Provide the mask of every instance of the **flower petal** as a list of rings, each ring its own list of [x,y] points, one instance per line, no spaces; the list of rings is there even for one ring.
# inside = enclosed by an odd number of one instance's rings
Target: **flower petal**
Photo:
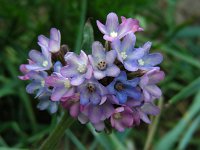
[[[38,82],[33,82],[29,83],[26,87],[26,89],[27,93],[32,94],[34,93],[34,91],[42,87],[40,83]]]
[[[74,67],[76,66],[71,65],[67,65],[69,66],[62,67],[60,73],[61,71],[61,74],[65,77],[70,78],[75,76],[78,75],[78,72],[76,68]]]
[[[59,43],[56,41],[52,39],[51,41],[50,39],[48,50],[53,53],[55,53],[59,51],[60,49],[60,43]]]
[[[119,92],[117,92],[116,95],[117,98],[121,104],[125,103],[127,100],[127,94],[125,92],[121,91]]]
[[[96,41],[94,43],[93,41],[92,48],[92,55],[94,58],[95,59],[98,61],[101,61],[98,59],[105,59],[106,55],[105,56],[105,51],[103,46],[100,42]]]
[[[74,77],[71,79],[71,84],[75,86],[77,86],[83,83],[85,79],[83,75],[78,75]]]
[[[99,80],[105,77],[106,75],[107,74],[103,71],[96,70],[92,73],[94,73],[94,77],[98,80]]]
[[[61,38],[60,31],[55,28],[51,28],[50,33],[50,39],[53,40],[51,39],[58,41],[60,41]]]
[[[97,20],[96,22],[99,29],[103,34],[107,34],[108,33],[106,28],[105,25],[104,25],[99,21]]]
[[[154,54],[145,55],[147,56],[143,57],[143,59],[145,66],[149,66],[149,67],[158,65],[159,64],[162,62],[163,58],[162,54],[158,53],[152,53]]]
[[[39,35],[41,36],[38,36],[38,43],[41,47],[42,46],[48,47],[49,39],[43,35]]]
[[[116,77],[120,74],[120,69],[115,65],[113,65],[111,66],[106,69],[106,74],[107,76]]]
[[[37,63],[41,63],[42,65],[42,63],[45,59],[41,52],[40,52],[36,50],[31,50],[29,53],[29,55],[30,59]]]
[[[108,65],[113,64],[116,58],[117,54],[118,53],[114,50],[111,50],[107,52],[106,55],[106,62]]]
[[[52,92],[51,99],[53,101],[57,101],[61,100],[61,99],[67,91],[67,90],[64,86],[62,87],[58,87],[54,88]]]
[[[112,12],[107,15],[106,26],[107,30],[109,33],[113,32],[117,32],[118,30],[119,23],[118,20],[118,16],[114,13]]]
[[[83,105],[87,105],[85,104],[89,103],[89,93],[85,91],[81,93],[80,96],[80,104]]]

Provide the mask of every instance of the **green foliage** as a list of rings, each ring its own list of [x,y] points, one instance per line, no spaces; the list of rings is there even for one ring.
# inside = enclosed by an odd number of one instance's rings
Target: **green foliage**
[[[200,147],[199,140],[200,130],[199,126],[200,122],[199,116],[200,112],[200,93],[198,92],[200,88],[200,34],[199,25],[194,16],[186,17],[183,22],[178,22],[177,14],[183,13],[178,6],[184,1],[164,0],[136,0],[132,1],[84,0],[63,0],[59,1],[53,0],[0,0],[0,67],[0,111],[1,115],[0,120],[0,149],[4,150],[37,149],[50,133],[62,132],[63,138],[59,137],[54,137],[50,141],[51,144],[45,145],[51,150],[53,145],[57,149],[83,150],[88,149],[92,150],[111,149],[121,150],[130,149],[176,149],[197,149]],[[112,11],[124,16],[138,18],[145,30],[144,33],[136,33],[138,42],[142,45],[146,41],[152,41],[153,45],[152,51],[162,52],[164,56],[164,60],[160,68],[166,72],[166,78],[160,85],[163,92],[163,105],[161,115],[153,119],[153,124],[149,126],[142,124],[141,126],[129,129],[122,133],[113,132],[109,134],[103,133],[98,133],[91,128],[91,125],[84,126],[75,121],[73,125],[65,132],[63,128],[59,128],[59,121],[60,111],[55,115],[50,115],[46,112],[42,112],[36,109],[37,100],[25,93],[25,84],[16,77],[20,74],[18,67],[22,63],[26,63],[29,49],[40,49],[37,45],[37,36],[40,34],[48,35],[50,27],[56,27],[61,30],[62,38],[62,43],[66,43],[70,48],[70,50],[78,53],[82,48],[89,54],[91,51],[91,44],[94,40],[98,40],[102,41],[102,34],[97,30],[96,21],[98,19],[104,22],[107,14]],[[67,126],[72,122],[67,119],[63,122]],[[61,138],[58,145],[55,141]],[[186,5],[187,10],[191,8]]]

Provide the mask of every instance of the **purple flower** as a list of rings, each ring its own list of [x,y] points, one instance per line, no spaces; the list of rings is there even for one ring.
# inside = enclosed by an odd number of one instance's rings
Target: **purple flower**
[[[47,49],[49,52],[54,53],[58,52],[60,50],[61,38],[60,31],[55,28],[51,28],[50,33],[50,38],[48,38],[43,35],[38,36],[38,43],[41,47],[42,48]]]
[[[38,109],[43,110],[47,110],[52,114],[57,112],[59,103],[57,102],[52,101],[50,100],[51,92],[50,90],[47,90],[43,95],[39,97],[39,102],[37,106]]]
[[[105,126],[104,121],[109,118],[110,118],[110,117],[114,112],[114,108],[112,104],[107,101],[101,105],[94,105],[91,103],[90,103],[85,106],[84,107],[82,111],[81,112],[78,117],[79,121],[83,124],[87,123],[89,120],[95,128],[96,130],[101,131],[103,130]]]
[[[89,103],[90,102],[95,105],[102,103],[100,102],[105,102],[106,99],[107,89],[101,84],[96,80],[95,79],[91,79],[89,80],[85,80],[85,82],[79,86],[78,85],[78,90],[80,93],[80,101],[81,105],[85,105]]]
[[[126,21],[131,20],[132,24],[131,22],[132,26],[132,30],[130,30],[134,33],[138,31],[143,31],[143,28],[140,27],[139,22],[137,19],[128,18],[127,20],[124,16],[121,17],[122,23],[123,24],[127,23],[126,22]]]
[[[113,50],[106,52],[101,43],[96,41],[96,42],[93,43],[92,48],[92,55],[90,55],[88,56],[91,63],[93,67],[94,78],[95,77],[97,79],[101,79],[107,76],[110,76],[115,77],[119,75],[120,71],[120,70],[114,63],[116,56],[116,52],[117,51]]]
[[[45,81],[46,83],[46,85],[54,87],[53,88],[52,94],[51,96],[51,100],[56,101],[60,101],[62,97],[69,97],[73,95],[74,95],[75,89],[76,88],[72,86],[69,79],[64,77],[59,73],[54,72],[51,76],[47,77]]]
[[[155,68],[154,66],[155,66],[161,63],[163,59],[162,55],[159,53],[157,53],[149,54],[149,50],[151,46],[151,44],[152,43],[148,42],[143,45],[143,47],[138,48],[134,48],[136,39],[135,35],[133,33],[129,33],[131,34],[126,35],[122,42],[120,40],[116,39],[116,40],[112,42],[112,48],[117,51],[118,56],[118,60],[123,63],[125,68],[129,71],[137,71],[138,69],[145,70],[149,70]]]
[[[81,107],[80,104],[80,94],[77,93],[72,96],[70,97],[64,97],[61,99],[61,103],[64,108],[69,110],[71,116],[75,118],[78,117],[78,116],[80,112]]]
[[[30,61],[29,59],[29,64],[28,64],[24,67],[27,67],[25,68],[29,70],[40,71],[49,70],[51,68],[52,64],[51,59],[51,54],[46,50],[48,49],[42,48],[42,53],[36,50],[31,50],[29,53]]]
[[[144,98],[144,100],[148,102],[154,100],[156,98],[160,98],[161,94],[162,96],[162,91],[160,89],[156,84],[162,80],[163,80],[165,75],[163,71],[159,71],[161,70],[157,68],[149,71],[140,78],[140,81],[139,85],[141,88],[143,92]]]
[[[70,78],[71,82],[72,85],[77,86],[83,83],[85,79],[90,79],[92,75],[92,67],[89,62],[88,59],[88,58],[84,51],[81,51],[80,55],[79,56],[72,52],[68,52],[65,56],[65,59],[67,63],[67,66],[63,67],[61,70],[61,74],[66,77],[69,78]]]
[[[29,71],[31,72],[28,72],[27,76],[28,76],[31,81],[32,79],[32,82],[27,85],[26,88],[27,93],[32,94],[36,91],[37,91],[36,97],[38,97],[44,94],[48,89],[48,88],[45,84],[45,79],[47,76],[48,75],[47,72],[43,71],[38,72],[34,71]]]
[[[136,78],[131,80],[127,80],[126,72],[122,71],[117,78],[114,79],[107,87],[109,94],[111,94],[115,96],[118,100],[120,104],[122,104],[126,102],[128,97],[135,98],[133,99],[137,99],[139,100],[141,96],[141,94],[140,92],[136,87],[139,82],[139,78]]]
[[[103,38],[108,41],[112,41],[117,38],[117,39],[121,39],[122,38],[131,31],[133,27],[133,23],[132,19],[123,19],[123,22],[120,24],[119,25],[118,16],[114,13],[109,13],[107,16],[106,24],[104,25],[100,22],[97,20],[97,25],[100,31],[104,34]]]
[[[90,103],[85,106],[81,112],[83,115],[87,116],[87,119],[88,117],[90,122],[95,124],[100,122],[103,121],[108,118],[113,114],[114,110],[114,108],[112,104],[108,102],[106,102],[101,105],[94,105],[91,103]]]
[[[113,127],[119,131],[121,132],[125,130],[126,128],[130,128],[132,126],[133,122],[133,111],[128,107],[120,107],[116,108],[114,113],[112,115],[110,119],[112,127]]]
[[[133,125],[138,125],[140,124],[140,120],[144,121],[146,123],[150,124],[151,122],[149,118],[148,119],[148,115],[153,115],[155,116],[159,114],[160,110],[160,109],[151,102],[139,101],[133,99],[129,99],[126,104],[126,105],[130,107],[134,113],[133,113],[134,115],[133,116],[134,120]]]

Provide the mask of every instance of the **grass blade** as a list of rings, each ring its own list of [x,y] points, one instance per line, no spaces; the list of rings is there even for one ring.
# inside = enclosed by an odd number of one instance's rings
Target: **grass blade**
[[[196,131],[200,124],[200,116],[198,116],[191,124],[183,137],[178,146],[178,150],[182,150],[186,149],[186,145],[187,146],[195,131]]]
[[[169,100],[169,104],[174,104],[181,101],[182,100],[186,99],[186,98],[194,93],[198,90],[200,89],[200,77],[199,77],[183,89],[177,94]]]
[[[200,96],[200,91],[199,91],[196,96],[192,104],[189,109],[185,114],[183,117],[175,127],[170,131],[160,140],[158,142],[155,148],[155,150],[166,150],[173,149],[174,144],[175,144],[180,137],[182,133],[193,118],[200,110],[200,102],[199,104]]]

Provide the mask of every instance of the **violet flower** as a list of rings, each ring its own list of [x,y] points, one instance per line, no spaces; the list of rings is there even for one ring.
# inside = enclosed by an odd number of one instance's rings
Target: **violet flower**
[[[116,108],[114,113],[112,115],[110,119],[112,127],[113,127],[119,131],[121,132],[125,130],[126,128],[130,128],[132,126],[133,122],[133,111],[128,107],[120,107]]]
[[[133,112],[134,116],[133,114],[134,121],[133,125],[138,125],[140,124],[140,120],[141,120],[146,123],[149,124],[151,123],[150,118],[149,120],[148,115],[152,115],[155,116],[159,114],[160,110],[160,109],[151,102],[139,101],[133,99],[129,99],[126,104],[126,105],[132,109],[134,113]]]
[[[83,110],[80,112],[84,115],[88,117],[86,118],[88,118],[90,122],[95,124],[100,122],[103,121],[111,116],[112,113],[113,115],[114,109],[114,108],[112,104],[108,102],[106,102],[101,105],[94,105],[91,103],[87,104],[89,105],[84,106]],[[80,120],[80,117],[79,118]]]
[[[122,23],[123,24],[127,23],[125,22],[129,20],[133,23],[131,23],[132,25],[132,30],[130,30],[134,33],[139,31],[143,31],[143,28],[140,27],[139,22],[137,19],[128,18],[128,19],[123,16],[121,17]]]
[[[144,100],[148,102],[154,100],[156,98],[160,98],[162,94],[162,92],[158,86],[156,84],[162,80],[163,80],[165,75],[163,71],[159,71],[161,70],[157,68],[149,71],[140,78],[140,81],[139,85],[141,88],[143,92],[144,98]]]
[[[92,55],[90,55],[88,56],[91,63],[93,67],[94,78],[95,77],[97,79],[101,79],[107,76],[115,77],[119,75],[120,71],[120,70],[114,63],[115,59],[117,55],[115,50],[113,50],[106,52],[102,44],[101,43],[96,41],[92,45]]]
[[[140,59],[144,54],[144,50],[143,52],[142,48],[134,48],[136,40],[136,38],[134,34],[133,33],[129,33],[129,34],[125,36],[125,38],[121,41],[118,39],[114,40],[111,44],[112,48],[113,49],[117,51],[117,57],[120,62],[124,64],[125,69],[127,69],[129,71],[137,71],[138,69],[138,67],[133,66],[133,63],[138,61],[136,60]]]
[[[99,21],[97,19],[97,25],[100,31],[104,34],[103,38],[108,41],[112,41],[117,38],[117,39],[121,39],[122,38],[131,31],[133,27],[133,23],[135,23],[131,20],[133,19],[123,19],[123,22],[120,24],[119,25],[118,17],[115,13],[111,12],[113,13],[109,13],[107,16],[106,24],[104,25]]]
[[[52,64],[51,59],[51,55],[47,50],[46,48],[42,48],[42,53],[36,50],[31,50],[29,53],[29,58],[30,56],[29,62],[30,63],[25,66],[26,68],[26,69],[30,70],[39,71],[49,70],[51,68]]]
[[[80,103],[81,105],[85,105],[89,103],[90,102],[95,105],[102,103],[100,102],[105,102],[106,98],[107,90],[105,87],[96,80],[95,79],[91,79],[89,80],[85,80],[85,82],[81,84],[81,85],[77,87],[78,89],[79,94],[80,92]]]
[[[78,93],[74,94],[73,96],[69,97],[63,97],[61,100],[62,107],[68,110],[69,110],[70,115],[75,118],[78,117],[78,116],[80,112],[81,107],[80,104],[80,94]]]
[[[57,112],[58,108],[59,102],[55,102],[50,100],[51,92],[50,90],[47,90],[44,95],[40,96],[39,98],[39,102],[37,106],[38,109],[41,110],[47,110],[52,114]]]
[[[31,81],[32,79],[32,82],[27,85],[26,88],[27,93],[32,94],[36,91],[37,91],[36,97],[38,97],[45,93],[48,89],[48,88],[45,84],[45,79],[48,75],[47,72],[43,71],[38,72],[34,71],[29,71],[31,72],[28,72],[27,76],[28,76]]]
[[[49,52],[54,53],[58,52],[60,50],[61,38],[60,32],[59,30],[55,28],[51,28],[50,33],[50,38],[48,38],[43,35],[38,36],[38,43],[41,47],[42,48],[47,49]]]
[[[64,77],[59,73],[54,72],[51,76],[47,77],[45,81],[46,83],[46,85],[53,87],[52,95],[51,96],[51,100],[56,101],[60,101],[62,97],[69,97],[73,95],[75,91],[75,87],[72,86],[69,79]]]
[[[129,33],[131,34],[126,35],[122,42],[120,40],[116,39],[116,40],[112,42],[112,48],[117,51],[118,57],[117,57],[119,61],[123,63],[125,68],[129,71],[137,71],[138,69],[145,70],[149,70],[155,68],[154,66],[155,66],[161,63],[163,59],[162,55],[159,53],[155,53],[149,54],[149,50],[151,46],[151,44],[152,43],[148,42],[143,45],[143,47],[138,48],[134,48],[136,39],[135,35],[133,33]]]
[[[135,98],[133,99],[137,99],[139,100],[141,96],[141,94],[140,92],[136,87],[139,82],[139,78],[136,78],[131,80],[127,80],[126,72],[122,71],[119,75],[119,76],[114,79],[107,87],[109,94],[111,94],[115,96],[121,105],[122,104],[126,102],[128,97]]]
[[[61,74],[66,77],[71,79],[70,80],[72,85],[77,86],[83,83],[85,79],[90,79],[92,75],[92,67],[89,62],[88,58],[84,51],[81,51],[80,55],[79,56],[76,54],[72,52],[68,52],[65,56],[65,61],[67,62],[67,66],[63,67],[61,70]]]

